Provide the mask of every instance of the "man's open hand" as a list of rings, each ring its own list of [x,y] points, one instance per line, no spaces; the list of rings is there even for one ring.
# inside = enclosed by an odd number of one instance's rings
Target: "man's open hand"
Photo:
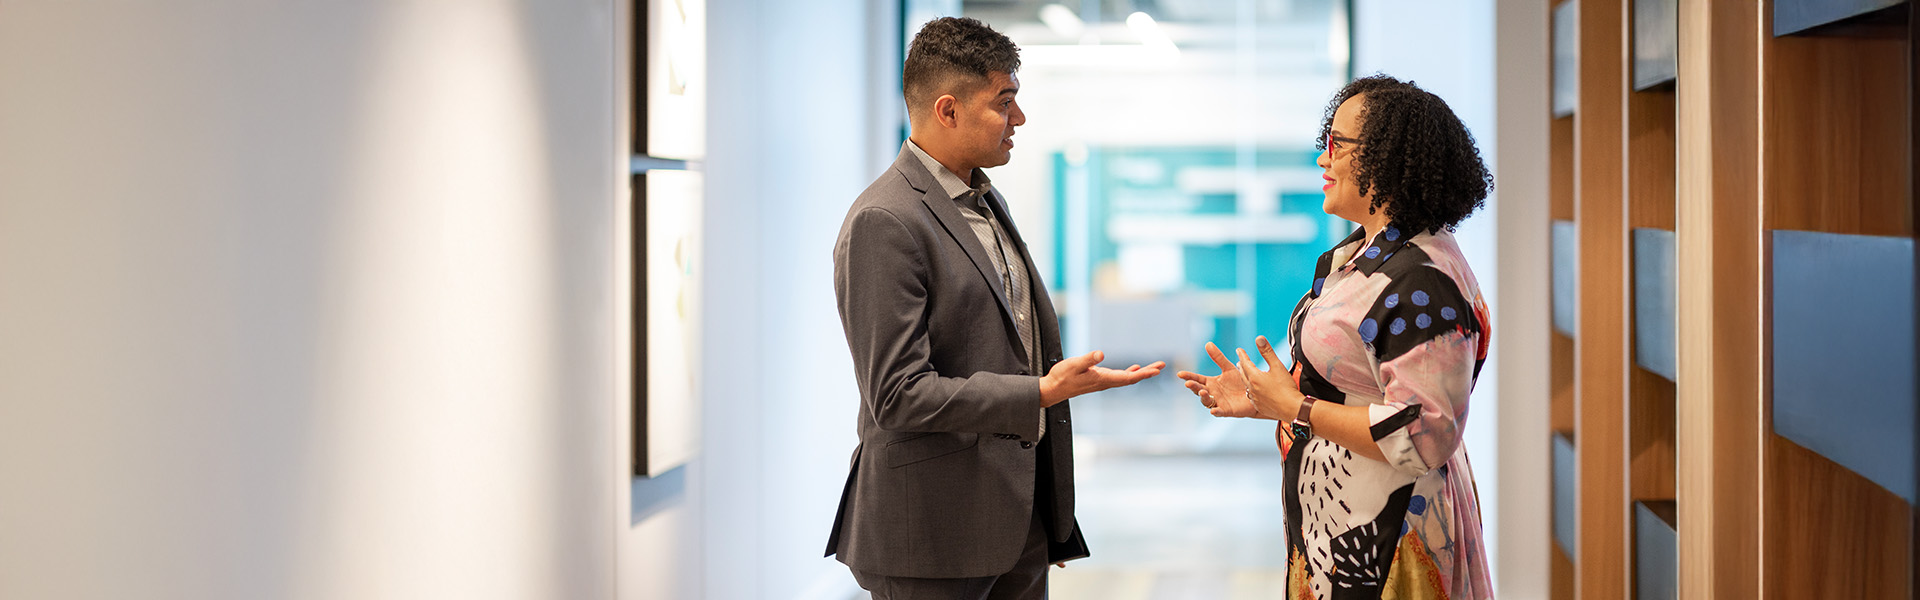
[[[1147,366],[1133,365],[1124,370],[1102,367],[1097,364],[1105,357],[1101,351],[1095,351],[1086,354],[1069,358],[1058,363],[1040,380],[1042,407],[1048,407],[1076,396],[1133,384],[1158,374],[1165,365],[1164,361],[1158,361]]]

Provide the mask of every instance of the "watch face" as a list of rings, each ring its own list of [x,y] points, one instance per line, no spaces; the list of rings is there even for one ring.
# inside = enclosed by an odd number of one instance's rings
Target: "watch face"
[[[1304,423],[1295,422],[1291,425],[1294,438],[1296,443],[1311,436],[1311,431],[1309,426]]]

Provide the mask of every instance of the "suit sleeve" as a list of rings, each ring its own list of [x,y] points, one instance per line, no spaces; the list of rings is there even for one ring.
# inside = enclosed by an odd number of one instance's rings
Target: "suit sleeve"
[[[893,431],[960,432],[1016,435],[1024,439],[1038,438],[1040,398],[1038,377],[982,372],[958,376],[938,372],[931,359],[931,346],[928,338],[929,272],[925,250],[898,217],[880,208],[864,208],[851,215],[834,252],[837,303],[850,348],[863,402],[882,429]]]

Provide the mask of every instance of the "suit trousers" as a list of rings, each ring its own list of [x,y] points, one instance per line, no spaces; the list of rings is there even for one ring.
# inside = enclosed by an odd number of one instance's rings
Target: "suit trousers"
[[[873,600],[1045,600],[1047,596],[1048,562],[1048,544],[1039,510],[1041,503],[1037,502],[1023,552],[1010,571],[1001,575],[970,578],[936,579],[888,576],[852,569],[852,573],[861,587],[869,591]]]

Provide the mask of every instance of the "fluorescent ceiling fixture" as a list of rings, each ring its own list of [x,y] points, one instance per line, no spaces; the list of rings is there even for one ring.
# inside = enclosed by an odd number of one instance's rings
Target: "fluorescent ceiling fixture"
[[[1091,45],[1071,44],[1038,44],[1021,47],[1022,66],[1070,67],[1156,68],[1168,66],[1178,63],[1178,52],[1137,44],[1095,44]]]
[[[1058,3],[1046,5],[1040,9],[1039,18],[1051,29],[1062,36],[1070,38],[1079,38],[1084,30],[1084,22],[1070,9]]]
[[[1143,12],[1135,12],[1127,17],[1126,22],[1129,27],[1141,40],[1143,45],[1174,54],[1178,54],[1179,50],[1151,16]]]
[[[1344,69],[1349,62],[1351,45],[1348,33],[1349,29],[1346,12],[1343,6],[1335,4],[1330,33],[1328,37],[1328,51],[1331,61],[1340,68]]]

